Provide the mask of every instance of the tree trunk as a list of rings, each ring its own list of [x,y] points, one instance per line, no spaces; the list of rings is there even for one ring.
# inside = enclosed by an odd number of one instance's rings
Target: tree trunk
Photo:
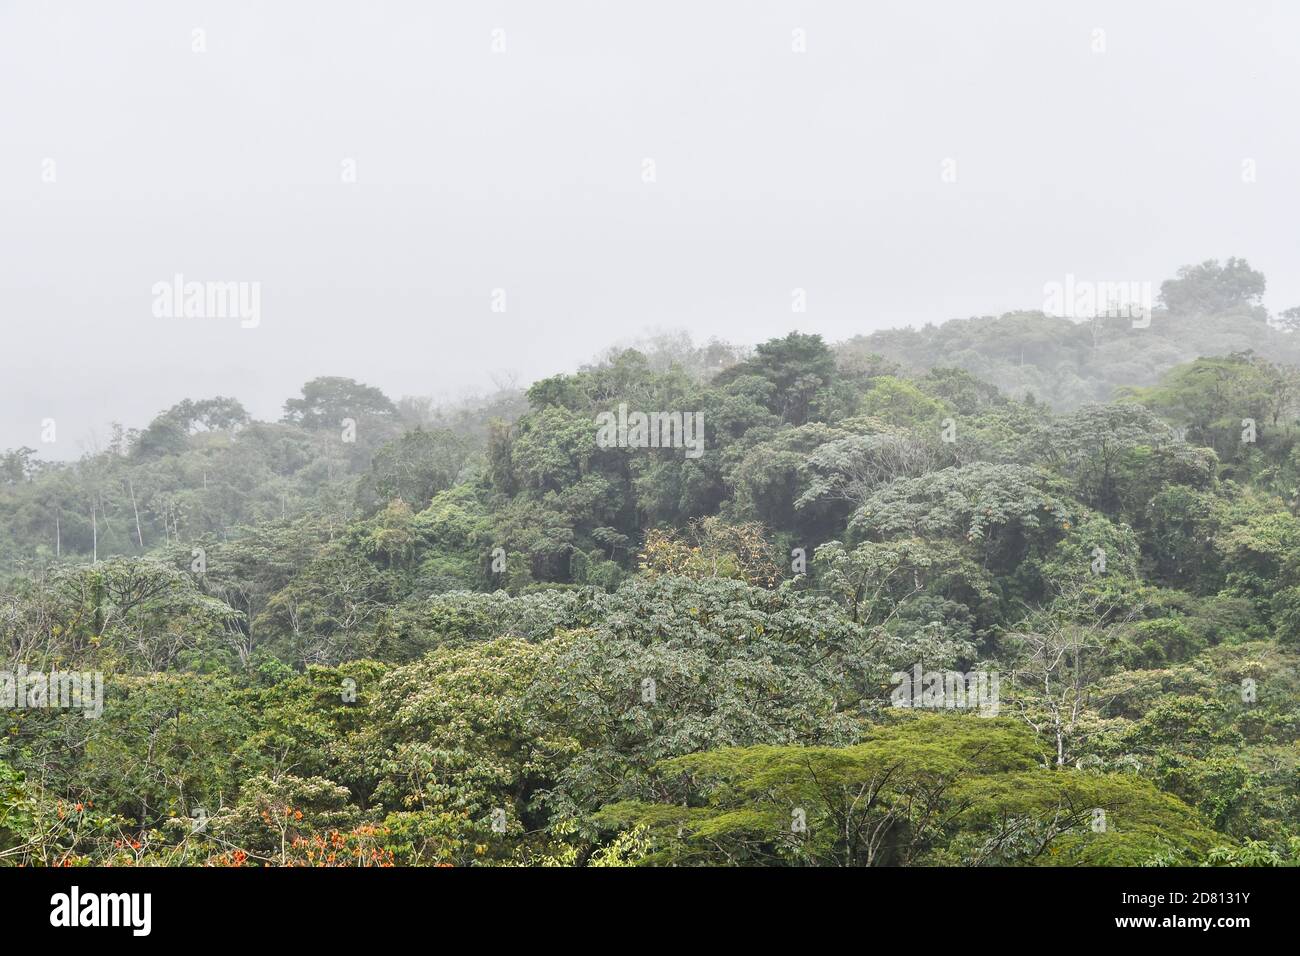
[[[144,549],[142,534],[137,504],[133,489],[132,481],[128,478],[128,486],[132,502],[137,532],[137,537],[140,548]]]

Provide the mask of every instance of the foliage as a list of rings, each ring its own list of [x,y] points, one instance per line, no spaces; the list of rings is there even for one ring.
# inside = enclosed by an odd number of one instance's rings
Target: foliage
[[[1149,326],[1104,316],[1081,323],[1025,312],[871,334],[835,345],[798,331],[748,349],[670,335],[610,351],[576,371],[447,406],[334,376],[308,381],[277,422],[255,421],[235,398],[187,399],[71,463],[48,463],[28,447],[0,452],[0,862],[25,865],[400,866],[856,865],[1295,865],[1300,813],[1300,347],[1287,314],[1271,325],[1259,302],[1265,279],[1240,259],[1189,266],[1165,284]],[[700,414],[703,455],[681,447],[600,447],[596,417],[620,407]],[[102,674],[102,716],[65,706],[19,706],[13,673]],[[920,669],[934,681],[997,675],[994,717],[924,696],[901,708],[897,680]]]

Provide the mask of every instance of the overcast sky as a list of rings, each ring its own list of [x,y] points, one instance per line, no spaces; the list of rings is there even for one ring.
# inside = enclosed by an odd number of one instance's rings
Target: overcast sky
[[[1269,277],[1265,304],[1275,312],[1300,302],[1300,3],[1240,2],[761,2],[457,2],[0,0],[0,448],[28,444],[47,457],[73,457],[113,419],[135,428],[182,398],[235,395],[258,417],[278,417],[282,401],[315,375],[351,375],[397,396],[492,389],[492,376],[511,371],[523,381],[577,366],[611,344],[659,327],[750,343],[797,328],[837,340],[881,328],[1043,306],[1043,284],[1065,278],[1161,281],[1183,263],[1242,255]],[[260,325],[229,318],[156,317],[152,287],[180,272],[187,281],[260,282]],[[59,442],[40,444],[44,418],[56,419]],[[807,313],[791,313],[791,289],[806,289]],[[505,313],[492,311],[493,289],[505,289]],[[1243,182],[1243,161],[1253,160],[1257,181]]]

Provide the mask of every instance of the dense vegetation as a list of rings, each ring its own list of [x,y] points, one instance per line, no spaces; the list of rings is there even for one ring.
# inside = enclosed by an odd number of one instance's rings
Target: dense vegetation
[[[1258,305],[1264,279],[1236,260],[1186,269],[1168,283],[1148,328],[1117,318],[1078,322],[1025,313],[864,336],[835,347],[797,331],[749,350],[667,336],[518,390],[443,409],[338,377],[309,381],[277,422],[254,422],[234,398],[185,401],[74,464],[49,464],[25,447],[0,457],[0,669],[103,671],[103,716],[47,707],[0,710],[0,862],[29,864],[402,865],[801,865],[1288,864],[1300,857],[1300,419],[1300,339]],[[633,410],[702,413],[705,453],[691,458],[680,448],[601,447],[594,421],[624,403]],[[997,714],[949,706],[894,707],[899,675],[921,671],[997,673]]]

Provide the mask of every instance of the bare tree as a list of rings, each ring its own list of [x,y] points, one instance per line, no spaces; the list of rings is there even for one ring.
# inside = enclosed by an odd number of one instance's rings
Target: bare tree
[[[799,508],[820,499],[842,500],[861,506],[876,489],[899,478],[916,477],[953,464],[955,460],[952,451],[940,442],[924,440],[908,433],[883,433],[868,435],[858,435],[828,443],[817,450],[808,461],[815,476],[796,504]]]
[[[1008,681],[1002,684],[1010,690],[1011,704],[1019,718],[1050,746],[1052,757],[1044,763],[1061,767],[1074,760],[1088,715],[1104,702],[1097,701],[1096,688],[1103,671],[1105,651],[1114,638],[1113,630],[1135,619],[1142,607],[1124,603],[1111,594],[1093,590],[1085,583],[1072,585],[1047,609],[1040,609],[1030,615],[1019,630],[1008,636],[1007,643],[1020,657]]]

